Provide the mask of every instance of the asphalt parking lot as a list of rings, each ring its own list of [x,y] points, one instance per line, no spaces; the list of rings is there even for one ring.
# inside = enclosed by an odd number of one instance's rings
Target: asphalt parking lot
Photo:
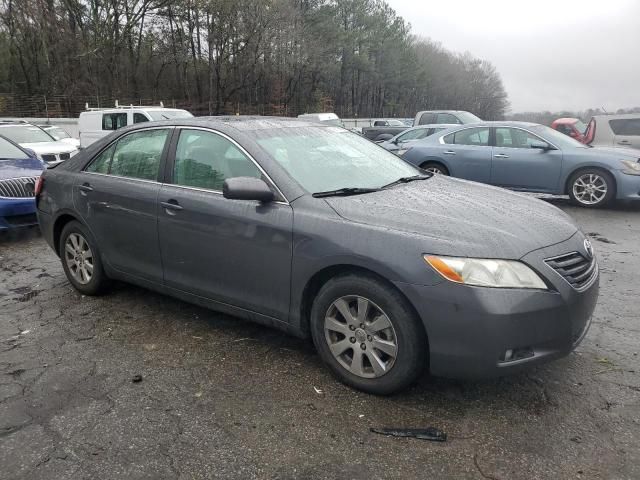
[[[640,479],[640,276],[640,205],[593,211],[574,208],[557,199],[552,202],[573,216],[592,239],[601,265],[601,295],[590,332],[580,347],[569,357],[521,375],[481,382],[465,382],[425,377],[412,389],[392,397],[376,397],[354,391],[332,379],[309,342],[127,285],[116,285],[108,295],[98,298],[83,297],[70,287],[58,260],[35,229],[0,239],[0,477],[10,479],[150,478],[383,479],[391,478],[548,479],[573,478]],[[370,432],[371,427],[431,427],[442,429],[449,436],[445,443],[386,437]]]

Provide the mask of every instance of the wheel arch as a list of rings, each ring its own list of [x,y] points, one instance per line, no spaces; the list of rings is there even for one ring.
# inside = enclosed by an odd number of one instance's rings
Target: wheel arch
[[[60,239],[62,231],[67,224],[72,221],[77,221],[83,223],[78,216],[66,211],[57,216],[54,222],[53,227],[53,236],[52,238],[55,252],[60,258]]]
[[[311,309],[314,301],[323,285],[333,278],[340,276],[351,274],[357,274],[373,278],[383,283],[403,297],[412,310],[419,322],[427,339],[428,346],[428,333],[424,324],[417,310],[409,298],[386,277],[380,273],[366,267],[354,264],[342,263],[326,266],[313,274],[307,281],[302,291],[298,312],[300,329],[304,337],[310,337],[310,331]]]

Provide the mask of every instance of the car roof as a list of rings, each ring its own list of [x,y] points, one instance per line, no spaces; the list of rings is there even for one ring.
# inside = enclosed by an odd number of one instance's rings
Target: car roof
[[[318,123],[314,121],[300,118],[257,116],[211,116],[207,117],[195,117],[171,119],[153,122],[152,126],[193,126],[208,127],[216,129],[233,129],[239,131],[251,131],[272,129],[310,127],[319,128],[341,128],[325,124]],[[140,128],[147,128],[152,124],[145,122],[126,127],[120,130],[130,131]]]
[[[566,117],[562,117],[564,118],[559,118],[555,120],[554,119],[554,123],[558,123],[573,124],[580,120],[578,118]]]
[[[472,123],[461,125],[456,125],[462,128],[487,127],[497,127],[501,126],[508,127],[515,127],[530,128],[536,126],[540,126],[541,124],[531,122],[515,121],[484,121],[480,122]]]

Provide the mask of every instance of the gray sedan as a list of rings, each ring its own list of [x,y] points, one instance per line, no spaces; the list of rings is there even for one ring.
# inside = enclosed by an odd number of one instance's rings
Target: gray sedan
[[[60,259],[69,282],[86,296],[105,292],[111,279],[128,282],[312,339],[322,359],[339,379],[351,386],[375,394],[389,394],[407,386],[427,368],[432,374],[454,377],[480,377],[515,372],[568,354],[585,336],[598,295],[599,273],[591,245],[569,217],[549,204],[500,189],[438,175],[426,174],[372,143],[341,128],[288,119],[230,117],[211,119],[186,119],[140,124],[116,131],[58,167],[46,171],[36,185],[38,216],[44,237]]]
[[[543,125],[520,122],[485,122],[478,124],[457,127],[419,141],[403,154],[403,158],[414,165],[430,171],[517,190],[562,195],[566,193],[575,204],[585,207],[601,207],[615,199],[626,200],[640,200],[640,154],[636,150],[586,146],[567,136]]]

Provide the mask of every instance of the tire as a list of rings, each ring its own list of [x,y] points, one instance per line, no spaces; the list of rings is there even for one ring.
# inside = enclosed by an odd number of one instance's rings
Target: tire
[[[612,202],[615,197],[616,191],[616,186],[615,181],[611,174],[603,170],[597,169],[583,169],[572,174],[568,182],[568,194],[572,203],[579,206],[589,208],[601,208]]]
[[[419,167],[422,169],[430,172],[448,176],[449,172],[447,168],[443,166],[443,165],[436,162],[425,162]]]
[[[314,344],[323,361],[340,381],[358,390],[379,395],[388,395],[406,388],[422,374],[428,357],[428,342],[422,325],[406,299],[398,292],[384,282],[372,276],[351,274],[332,278],[320,290],[314,301],[311,312],[311,331]],[[363,317],[358,317],[359,309],[364,306],[364,300],[369,303],[365,311],[364,330],[359,325]],[[344,316],[340,311],[347,311]]]
[[[86,227],[77,221],[71,221],[65,225],[61,233],[59,247],[60,258],[67,278],[76,290],[83,294],[92,296],[101,294],[106,290],[110,282],[104,271],[99,250],[93,238]]]

